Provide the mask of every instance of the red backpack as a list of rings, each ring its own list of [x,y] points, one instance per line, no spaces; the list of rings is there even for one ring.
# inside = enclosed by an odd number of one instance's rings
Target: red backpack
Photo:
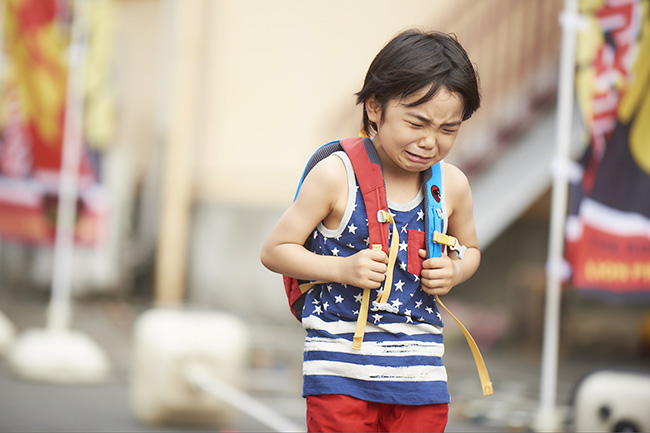
[[[396,259],[399,241],[399,235],[392,217],[388,211],[385,185],[380,160],[372,141],[367,138],[347,138],[327,143],[314,152],[304,170],[296,194],[296,198],[305,178],[317,163],[337,151],[345,151],[351,162],[365,204],[368,222],[369,235],[371,248],[383,250],[389,257],[388,269],[382,294],[376,301],[382,303],[387,302],[392,284],[392,274]],[[421,241],[426,247],[428,258],[441,256],[444,246],[454,250],[461,260],[465,249],[454,237],[442,234],[443,229],[442,206],[440,202],[440,191],[442,176],[440,163],[433,165],[424,175],[425,191],[425,228]],[[308,289],[325,281],[301,281],[285,275],[283,279],[290,308],[297,320],[301,321],[305,295]],[[474,356],[481,381],[484,395],[492,394],[492,386],[484,362],[476,344],[467,330],[462,324],[444,305],[436,294],[436,302],[444,308],[459,325],[463,331]],[[353,340],[353,349],[361,349],[370,300],[370,289],[366,289],[363,294],[362,303]],[[392,239],[389,247],[389,231],[392,224]],[[310,237],[304,247],[309,248]]]

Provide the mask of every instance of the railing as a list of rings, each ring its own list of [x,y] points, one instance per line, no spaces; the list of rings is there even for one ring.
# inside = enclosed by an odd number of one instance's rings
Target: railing
[[[463,126],[450,160],[463,168],[470,177],[480,171],[492,161],[538,118],[555,100],[557,84],[557,68],[561,35],[558,19],[563,3],[558,0],[460,0],[442,16],[438,15],[431,20],[433,27],[443,31],[455,33],[479,71],[481,81],[482,103],[481,107],[469,122]]]

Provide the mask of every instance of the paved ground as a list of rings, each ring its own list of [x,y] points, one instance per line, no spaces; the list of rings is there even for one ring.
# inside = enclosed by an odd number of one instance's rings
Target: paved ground
[[[112,363],[112,374],[106,383],[82,386],[58,385],[28,381],[14,377],[6,362],[0,363],[0,432],[85,432],[264,431],[269,427],[239,411],[227,425],[209,428],[186,425],[150,425],[139,422],[130,409],[132,338],[133,323],[150,306],[96,299],[75,302],[73,328],[86,333],[106,351]],[[448,431],[529,431],[536,408],[539,383],[539,356],[516,347],[495,347],[483,353],[495,386],[495,394],[488,398],[481,397],[477,375],[469,350],[450,325],[448,331],[448,345],[445,360],[449,373],[450,388],[453,398]],[[246,392],[295,424],[304,428],[304,402],[300,397],[300,368],[302,331],[296,323],[283,326],[258,323],[254,325],[253,363],[247,371]],[[46,297],[0,293],[0,309],[14,324],[19,331],[43,326]],[[558,403],[566,407],[576,382],[588,372],[611,363],[572,359],[564,359],[560,366],[560,380],[558,386]],[[618,364],[637,366],[643,360],[629,360]]]

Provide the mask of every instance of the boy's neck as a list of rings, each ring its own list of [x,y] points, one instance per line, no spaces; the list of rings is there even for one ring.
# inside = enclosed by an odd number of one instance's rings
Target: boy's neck
[[[403,169],[396,165],[386,154],[381,146],[375,146],[382,165],[382,169],[386,188],[387,198],[392,201],[398,203],[408,203],[418,194],[422,186],[423,176],[422,172],[410,172]]]

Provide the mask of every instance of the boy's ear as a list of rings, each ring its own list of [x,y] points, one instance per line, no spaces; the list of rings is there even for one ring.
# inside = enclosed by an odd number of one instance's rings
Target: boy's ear
[[[380,124],[381,114],[381,106],[376,99],[374,95],[371,95],[365,102],[366,112],[370,121],[376,124]]]

